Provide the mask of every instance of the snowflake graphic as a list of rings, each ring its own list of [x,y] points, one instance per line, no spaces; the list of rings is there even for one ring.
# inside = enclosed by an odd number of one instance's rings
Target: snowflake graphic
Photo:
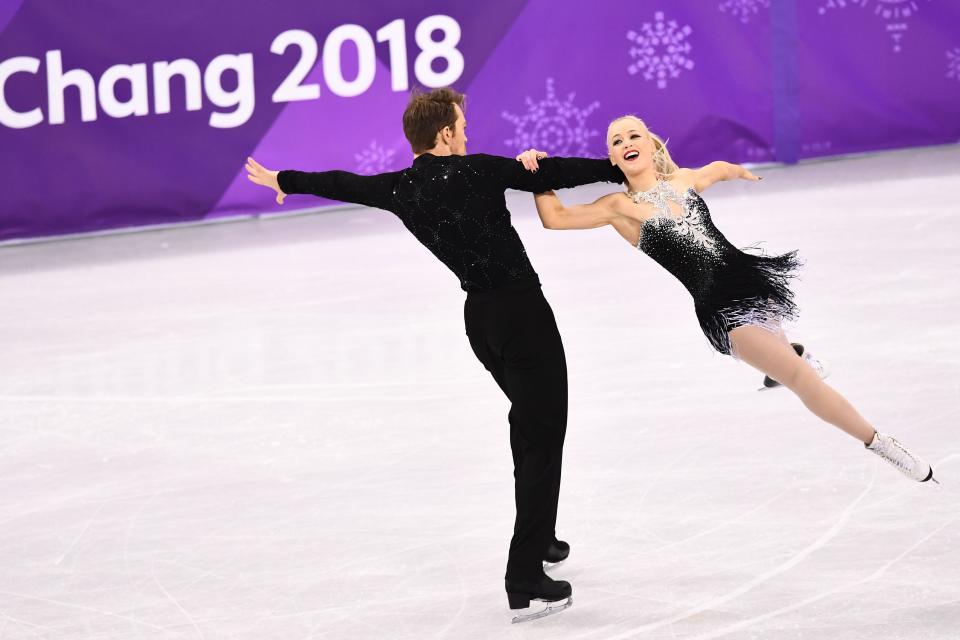
[[[898,53],[902,50],[901,42],[909,26],[907,21],[919,11],[919,3],[923,0],[827,0],[819,9],[820,15],[826,15],[829,11],[851,7],[868,8],[872,3],[874,6],[874,14],[883,20],[886,24],[886,31],[891,36],[893,52]]]
[[[960,81],[960,46],[951,51],[947,50],[946,54],[948,61],[947,66],[948,68],[946,76],[953,79]]]
[[[663,12],[655,12],[654,23],[643,23],[639,33],[632,30],[627,33],[627,39],[635,44],[629,49],[629,55],[635,60],[626,68],[631,75],[642,72],[645,80],[656,79],[658,88],[665,89],[668,78],[677,78],[683,69],[690,70],[695,64],[688,56],[692,47],[687,38],[693,31],[689,25],[680,28],[675,20],[666,21]]]
[[[519,150],[535,148],[547,151],[553,155],[588,155],[589,141],[600,133],[596,130],[587,128],[586,121],[589,115],[600,106],[596,100],[585,108],[578,108],[574,103],[575,93],[568,94],[565,100],[558,99],[555,94],[553,78],[546,78],[546,98],[536,102],[530,97],[526,97],[527,113],[519,116],[504,111],[501,116],[515,126],[515,137],[505,141],[512,149]]]
[[[735,16],[738,16],[743,23],[747,24],[752,16],[758,14],[761,9],[769,8],[770,4],[770,0],[723,0],[719,6],[719,11],[728,11]]]
[[[384,172],[390,170],[393,165],[396,149],[387,149],[374,140],[369,146],[359,153],[353,155],[357,163],[356,170],[357,174],[370,175]]]

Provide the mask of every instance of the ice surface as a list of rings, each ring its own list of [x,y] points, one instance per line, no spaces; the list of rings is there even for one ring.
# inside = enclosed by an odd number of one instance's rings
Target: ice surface
[[[505,399],[472,354],[464,335],[458,282],[387,213],[363,210],[0,248],[0,639],[55,639],[566,638],[954,639],[960,636],[960,166],[960,148],[940,147],[758,171],[764,182],[717,185],[705,194],[717,225],[739,246],[765,239],[770,252],[798,248],[807,263],[797,290],[803,316],[791,334],[834,365],[830,381],[873,422],[931,460],[944,486],[913,484],[838,430],[814,419],[788,391],[757,393],[762,375],[709,350],[683,287],[609,229],[581,232],[543,231],[527,194],[509,195],[516,223],[554,308],[568,353],[571,407],[558,531],[572,546],[571,558],[554,573],[572,582],[577,605],[560,615],[512,626],[501,582],[513,513]],[[568,202],[588,201],[609,189],[597,185],[562,194]]]

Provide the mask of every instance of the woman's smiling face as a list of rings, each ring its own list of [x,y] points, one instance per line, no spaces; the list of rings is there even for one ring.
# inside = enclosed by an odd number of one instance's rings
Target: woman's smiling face
[[[645,125],[638,119],[628,116],[612,121],[608,127],[607,138],[608,150],[611,162],[619,167],[625,173],[635,174],[644,170],[651,166],[653,161],[654,143]]]

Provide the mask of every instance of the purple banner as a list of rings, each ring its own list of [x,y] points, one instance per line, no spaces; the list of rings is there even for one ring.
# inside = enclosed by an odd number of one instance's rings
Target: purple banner
[[[607,121],[625,113],[637,114],[668,141],[678,163],[694,167],[718,158],[736,162],[784,161],[851,152],[958,142],[960,131],[960,3],[948,0],[675,0],[579,3],[539,0],[322,3],[295,0],[269,5],[242,0],[223,5],[208,3],[143,4],[114,1],[83,3],[2,0],[0,7],[0,159],[5,183],[0,208],[0,240],[284,211],[266,190],[249,184],[241,167],[248,154],[270,167],[315,170],[338,168],[366,173],[404,168],[412,160],[399,123],[411,87],[452,85],[468,94],[469,151],[511,155],[532,145],[558,155],[604,156]]]

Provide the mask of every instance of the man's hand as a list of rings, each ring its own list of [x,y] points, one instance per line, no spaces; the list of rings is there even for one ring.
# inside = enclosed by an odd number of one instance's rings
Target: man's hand
[[[535,149],[530,149],[516,156],[516,160],[521,161],[525,169],[535,173],[539,169],[538,160],[549,156],[546,152],[538,151]]]
[[[252,157],[248,157],[245,167],[248,172],[247,177],[251,182],[271,188],[276,192],[276,203],[282,204],[287,194],[280,189],[277,178],[279,171],[272,171],[267,169],[255,161]]]

